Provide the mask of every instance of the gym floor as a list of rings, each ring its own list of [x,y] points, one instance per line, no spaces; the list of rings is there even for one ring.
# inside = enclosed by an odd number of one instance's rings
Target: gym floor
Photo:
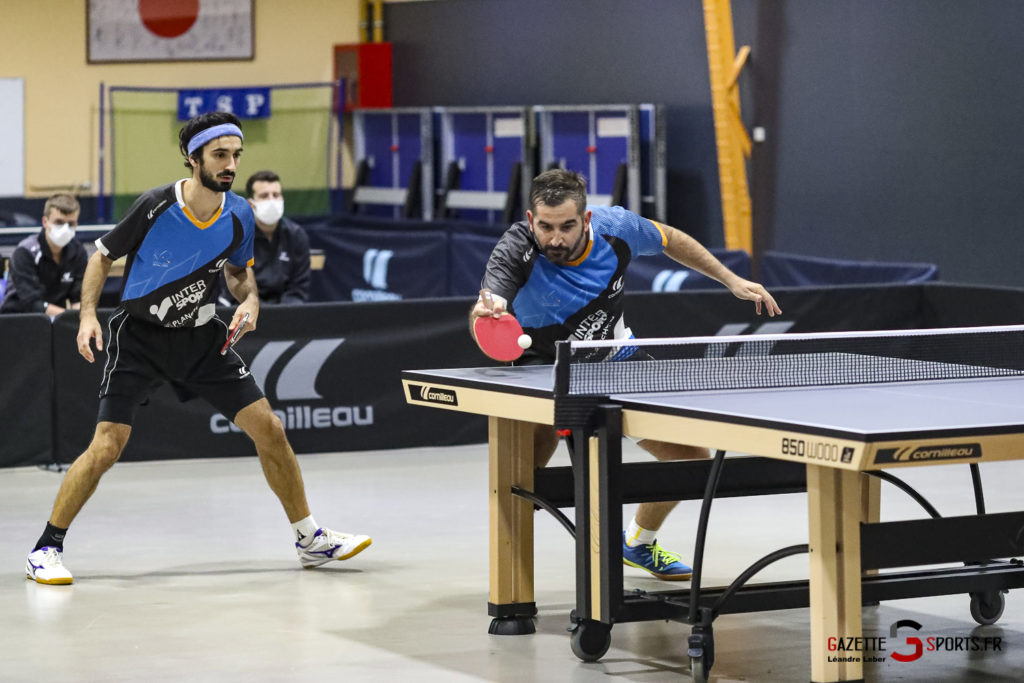
[[[488,515],[486,449],[485,445],[299,456],[311,505],[320,525],[372,535],[375,544],[354,559],[311,571],[299,568],[287,523],[254,458],[204,459],[117,464],[106,476],[68,534],[64,562],[76,577],[73,586],[41,586],[24,578],[24,558],[45,524],[62,475],[36,468],[0,469],[0,681],[300,681],[321,680],[358,681],[641,682],[689,680],[685,624],[670,622],[625,623],[613,628],[611,650],[597,663],[582,663],[571,653],[566,629],[573,604],[573,546],[565,530],[543,511],[536,516],[536,634],[524,636],[488,635]],[[888,636],[890,625],[903,618],[921,623],[920,637],[1000,637],[1001,650],[927,652],[915,662],[886,661],[864,665],[867,681],[1024,681],[1024,593],[1010,592],[1002,618],[992,626],[977,626],[964,595],[887,602],[864,610],[864,636]],[[798,609],[720,617],[715,623],[716,658],[712,681],[794,682],[810,680],[808,611]],[[805,495],[720,499],[713,508],[706,559],[706,585],[726,585],[751,562],[778,547],[807,542]],[[902,475],[946,515],[974,512],[968,467],[951,465],[905,471]],[[1019,510],[1022,463],[998,463],[981,467],[989,512]],[[675,511],[660,534],[663,545],[690,560],[698,503],[684,502]],[[883,484],[882,520],[924,517],[922,510],[903,494]],[[796,556],[769,567],[754,580],[807,578],[807,556]],[[626,567],[627,588],[660,589],[666,584]],[[627,460],[649,457],[626,442]],[[891,651],[909,652],[903,632]]]

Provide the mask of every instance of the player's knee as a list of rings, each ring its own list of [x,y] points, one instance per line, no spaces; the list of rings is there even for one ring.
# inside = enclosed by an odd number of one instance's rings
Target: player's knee
[[[255,427],[252,431],[251,436],[257,444],[279,445],[287,442],[287,438],[283,424],[280,418],[270,410],[261,413],[256,421]]]
[[[124,425],[113,425],[109,423],[101,423],[97,428],[92,441],[84,456],[87,460],[89,467],[101,472],[105,471],[114,465],[120,457],[130,434],[130,429]]]
[[[234,417],[234,422],[258,445],[278,441],[286,441],[286,436],[282,421],[272,409],[266,399],[261,399],[244,408]]]
[[[282,420],[275,413],[271,412],[268,421],[267,429],[272,439],[285,441],[287,438],[285,430]]]

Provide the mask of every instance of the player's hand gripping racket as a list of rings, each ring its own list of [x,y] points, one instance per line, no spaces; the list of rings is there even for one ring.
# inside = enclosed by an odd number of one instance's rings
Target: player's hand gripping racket
[[[523,331],[522,327],[513,315],[503,312],[499,317],[489,316],[477,317],[474,322],[474,331],[478,344],[485,354],[494,360],[505,362],[517,360],[522,354],[523,350],[531,345],[532,341]],[[485,291],[482,296],[489,302],[491,293]]]
[[[225,355],[228,349],[233,346],[247,322],[250,316],[249,312],[246,312],[239,323],[230,334],[228,338],[225,342],[220,351],[220,355]]]

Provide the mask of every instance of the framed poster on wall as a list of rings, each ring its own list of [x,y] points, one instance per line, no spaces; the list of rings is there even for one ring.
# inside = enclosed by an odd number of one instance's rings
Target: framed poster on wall
[[[88,0],[87,33],[87,58],[89,63],[218,60],[253,60],[253,0]]]

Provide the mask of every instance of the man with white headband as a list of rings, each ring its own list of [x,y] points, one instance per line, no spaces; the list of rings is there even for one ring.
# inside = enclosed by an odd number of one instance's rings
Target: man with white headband
[[[80,211],[79,203],[73,195],[61,193],[51,196],[44,205],[41,231],[21,241],[11,255],[7,288],[0,309],[0,313],[19,313],[42,312],[51,317],[61,314],[67,307],[78,309],[81,296],[82,284],[88,257],[82,244],[74,239]]]
[[[239,120],[233,114],[217,112],[197,116],[186,123],[179,133],[179,146],[192,176],[143,193],[114,229],[96,241],[97,252],[90,258],[83,283],[78,350],[87,361],[94,362],[92,342],[98,351],[104,350],[104,335],[95,311],[103,283],[115,258],[127,257],[120,306],[107,323],[106,353],[97,423],[92,442],[66,472],[45,530],[26,561],[26,575],[42,584],[71,584],[72,576],[62,563],[65,532],[97,486],[102,475],[119,459],[131,433],[135,413],[156,387],[167,381],[183,401],[200,395],[253,439],[267,482],[282,504],[295,536],[295,548],[302,566],[308,568],[352,557],[370,545],[369,536],[339,533],[319,526],[310,513],[298,464],[282,425],[241,358],[224,343],[235,330],[241,335],[255,329],[260,310],[257,288],[251,268],[255,227],[252,210],[246,201],[230,191],[242,152],[243,137]],[[238,305],[228,326],[215,316],[216,283],[222,272]]]

